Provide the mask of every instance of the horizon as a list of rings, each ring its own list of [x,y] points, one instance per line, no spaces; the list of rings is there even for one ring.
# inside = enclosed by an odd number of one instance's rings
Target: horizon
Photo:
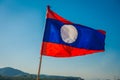
[[[10,67],[17,68],[23,71],[34,74],[37,74],[40,55],[40,51],[41,47],[42,39],[44,32],[44,27],[46,19],[45,20],[47,5],[50,5],[52,10],[64,18],[72,22],[77,24],[81,24],[92,28],[98,30],[96,29],[101,29],[106,31],[105,50],[105,52],[102,52],[89,55],[75,57],[67,58],[58,58],[43,56],[41,71],[41,74],[59,75],[72,76],[79,76],[87,80],[94,79],[92,78],[98,79],[102,78],[107,79],[114,79],[115,76],[119,78],[120,78],[120,61],[120,48],[120,39],[119,35],[120,31],[120,21],[119,23],[120,17],[120,1],[116,0],[84,0],[70,0],[68,3],[68,0],[62,0],[58,1],[50,0],[51,1],[43,0],[45,1],[39,0],[0,0],[0,53],[0,67],[5,67],[9,66]]]
[[[42,75],[49,76],[53,76],[57,77],[55,76],[64,77],[78,77],[82,79],[85,79],[83,77],[79,76],[69,76],[61,75],[57,75],[53,74],[55,75],[45,74],[40,74],[40,76],[44,76]],[[9,68],[17,70],[27,74],[34,75],[38,76],[36,75],[38,74],[33,74],[26,72],[23,71],[19,69],[11,67],[4,67],[0,68],[0,69]],[[99,79],[106,80],[106,78],[93,78],[88,80],[98,80]],[[115,76],[113,76],[115,77],[112,79],[117,80],[120,78]],[[107,79],[108,79],[108,78],[107,77]]]
[[[6,68],[9,69],[7,68],[19,71],[29,75],[36,75],[37,77],[37,74],[33,74],[26,72],[23,71],[19,69],[10,67],[4,67],[0,68],[0,69],[4,69],[4,73]],[[66,77],[78,77],[76,76],[70,76],[58,75],[54,75],[44,74],[40,74],[40,76],[43,75],[49,76],[53,76]],[[79,78],[81,78],[80,75]],[[2,76],[4,76],[3,74]],[[14,76],[13,74],[12,76]],[[6,72],[6,74],[7,74],[7,73]],[[0,73],[0,75],[1,75],[1,74]],[[9,76],[9,75],[8,74],[8,76]]]
[[[78,77],[82,79],[85,79],[83,77],[79,76],[50,75],[50,74],[40,74],[40,76],[46,75],[45,76],[54,76],[55,77],[58,76],[58,77]],[[18,70],[19,71],[29,75],[36,75],[37,76],[37,74],[31,74],[32,73],[25,72],[21,70],[16,68],[12,68],[12,67],[2,67],[2,68],[0,68],[1,69],[9,68],[14,70]],[[106,79],[102,79],[102,78],[95,78],[95,79],[91,79],[91,80],[98,80],[98,79],[106,80]],[[120,79],[117,77],[114,76],[114,78],[117,78],[113,80],[117,80],[117,79]],[[5,74],[1,76],[4,76]],[[5,72],[5,71],[4,71]],[[7,74],[7,73],[6,73]],[[13,75],[12,76],[13,76]]]

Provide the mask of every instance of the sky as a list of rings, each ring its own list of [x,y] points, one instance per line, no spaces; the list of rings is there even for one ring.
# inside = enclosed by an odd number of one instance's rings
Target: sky
[[[33,74],[37,74],[38,66],[39,62],[41,45],[44,32],[45,23],[46,19],[45,18],[47,5],[50,5],[52,10],[68,20],[75,23],[84,25],[96,29],[101,29],[106,31],[105,50],[105,52],[98,53],[90,55],[74,57],[70,58],[59,58],[49,57],[43,56],[42,63],[41,74],[55,75],[70,76],[76,76],[84,78],[85,80],[102,79],[109,79],[120,78],[120,36],[119,38],[120,32],[120,0],[0,0],[0,68],[5,67],[11,67]]]

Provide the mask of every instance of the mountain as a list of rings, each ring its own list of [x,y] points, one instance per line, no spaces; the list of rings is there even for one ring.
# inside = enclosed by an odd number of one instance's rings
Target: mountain
[[[35,74],[31,74],[24,72],[20,70],[9,67],[4,67],[6,68],[0,68],[0,80],[10,80],[8,79],[12,80],[35,80],[36,79],[36,75]],[[74,77],[62,76],[58,76],[44,75],[40,75],[40,78],[43,80],[85,80],[79,77]],[[6,77],[7,79],[5,79]],[[19,79],[17,79],[17,78],[18,78]]]
[[[6,67],[4,68],[0,68],[0,75],[5,76],[12,76],[10,77],[14,76],[18,76],[29,75],[29,73],[26,73],[17,69],[15,69],[10,67]]]

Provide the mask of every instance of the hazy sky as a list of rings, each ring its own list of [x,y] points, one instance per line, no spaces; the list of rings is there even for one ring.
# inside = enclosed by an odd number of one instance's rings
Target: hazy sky
[[[3,67],[11,67],[15,68],[31,73],[36,74],[37,72],[39,60],[41,44],[43,35],[45,22],[46,6],[49,5],[51,6],[51,9],[63,17],[71,21],[72,22],[85,25],[95,29],[102,29],[106,31],[107,32],[106,37],[106,39],[105,52],[89,55],[70,58],[63,58],[43,57],[42,68],[41,74],[45,74],[54,75],[75,76],[79,76],[86,79],[101,78],[112,79],[115,77],[119,77],[120,79],[120,0],[0,0],[0,68]]]

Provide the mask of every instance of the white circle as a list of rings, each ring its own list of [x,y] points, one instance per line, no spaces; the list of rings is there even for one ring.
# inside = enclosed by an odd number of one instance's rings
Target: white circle
[[[63,41],[67,43],[74,43],[72,42],[76,41],[77,37],[78,37],[78,33],[76,28],[72,25],[63,25],[61,28],[61,36]]]

